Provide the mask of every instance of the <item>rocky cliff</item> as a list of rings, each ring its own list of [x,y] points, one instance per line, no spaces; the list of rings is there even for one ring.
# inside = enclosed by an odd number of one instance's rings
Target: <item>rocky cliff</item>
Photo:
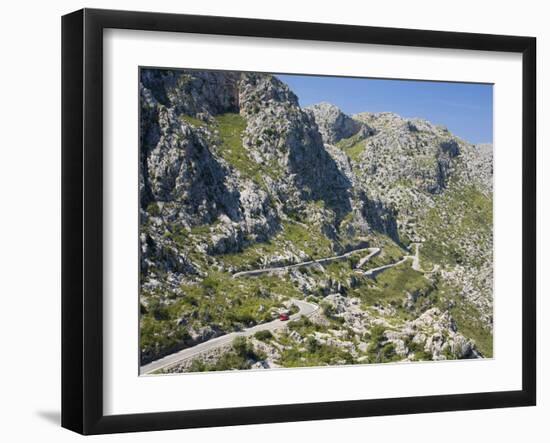
[[[418,119],[404,119],[392,113],[347,115],[333,105],[323,103],[303,109],[292,91],[273,75],[252,73],[143,69],[140,73],[140,168],[141,332],[142,363],[224,333],[267,321],[292,298],[310,297],[324,306],[316,331],[349,329],[355,320],[336,310],[335,297],[347,297],[348,312],[358,309],[364,313],[352,342],[366,339],[364,352],[353,351],[354,361],[414,358],[414,350],[424,358],[492,355],[492,147],[475,146],[453,135],[446,129]],[[286,279],[270,276],[239,281],[231,278],[232,273],[324,257],[370,245],[384,250],[374,263],[383,264],[408,255],[411,242],[420,243],[422,272],[406,270],[388,273],[372,282],[353,271],[353,263],[331,265],[319,271],[292,271]],[[264,351],[279,354],[277,365],[292,365],[292,357],[263,343]],[[434,321],[445,340],[434,345]],[[386,359],[381,349],[391,344],[393,355]],[[419,336],[407,334],[413,328],[425,331]],[[414,338],[418,343],[408,347],[401,343]],[[299,333],[312,333],[310,324]],[[449,350],[442,344],[449,336]]]

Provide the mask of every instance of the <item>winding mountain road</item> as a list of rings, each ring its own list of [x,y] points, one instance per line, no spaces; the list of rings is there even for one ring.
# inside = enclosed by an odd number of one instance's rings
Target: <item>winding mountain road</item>
[[[282,272],[297,268],[315,265],[321,265],[346,258],[356,253],[369,251],[369,254],[361,259],[358,264],[357,267],[361,266],[373,256],[380,252],[380,248],[359,248],[340,255],[301,262],[299,263],[284,266],[264,268],[254,270],[237,272],[238,273],[233,274],[232,278],[236,278],[248,276],[254,276],[269,273],[273,273]]]
[[[419,254],[419,244],[415,242],[415,255],[412,256],[410,255],[405,256],[401,259],[393,263],[388,264],[378,267],[369,269],[363,272],[362,272],[365,276],[370,277],[374,277],[384,271],[399,265],[410,259],[412,262],[411,268],[416,271],[421,271],[420,267]]]
[[[303,316],[309,317],[320,308],[317,305],[293,298],[292,303],[298,307],[299,311],[289,317],[289,320],[283,321],[278,319],[267,323],[259,324],[241,331],[229,333],[209,340],[189,348],[187,348],[159,359],[140,367],[140,375],[146,375],[156,371],[190,359],[211,350],[228,344],[238,337],[245,337],[250,336],[260,331],[273,331],[286,328],[289,321],[298,319]]]
[[[293,298],[292,303],[298,307],[299,311],[289,317],[289,321],[284,321],[277,319],[267,323],[259,324],[241,331],[229,333],[209,340],[189,348],[184,349],[149,363],[140,367],[140,375],[146,375],[167,367],[193,358],[199,355],[230,343],[236,338],[250,336],[260,331],[273,331],[286,328],[288,322],[304,316],[309,317],[320,308],[317,305]],[[410,259],[414,270],[420,270],[419,257],[419,244],[415,243],[416,250],[414,256],[405,256],[396,262],[363,271],[359,269],[368,262],[370,258],[380,253],[380,248],[361,248],[339,255],[285,266],[265,268],[247,271],[243,271],[233,274],[232,278],[260,275],[266,273],[276,273],[306,266],[319,265],[346,258],[356,253],[369,251],[368,255],[360,259],[355,270],[367,276],[373,277],[386,270],[399,265]]]
[[[360,259],[356,266],[356,269],[360,269],[363,266],[374,256],[379,254],[381,250],[380,248],[376,247],[372,248],[368,248],[371,252],[366,256]]]

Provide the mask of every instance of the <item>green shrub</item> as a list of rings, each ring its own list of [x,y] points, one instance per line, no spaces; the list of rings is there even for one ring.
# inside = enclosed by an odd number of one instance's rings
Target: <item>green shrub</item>
[[[367,355],[371,363],[381,363],[398,361],[402,359],[396,352],[395,346],[392,342],[383,343],[386,339],[384,326],[376,325],[370,329],[368,337],[369,341],[369,347],[368,345]]]
[[[303,316],[298,319],[290,321],[288,324],[288,328],[291,330],[298,330],[305,329],[309,328],[313,326],[313,324],[309,318]]]
[[[261,341],[268,341],[273,338],[273,334],[268,330],[263,330],[256,332],[254,335],[255,338]]]
[[[155,217],[157,217],[161,215],[161,212],[159,207],[157,203],[153,202],[148,205],[146,210],[149,215]]]
[[[313,336],[309,336],[306,342],[306,346],[307,352],[311,353],[315,353],[319,350],[320,346],[317,340]]]
[[[237,355],[246,356],[249,351],[249,346],[245,337],[238,337],[236,338],[235,338],[232,344],[232,348]]]
[[[371,343],[373,343],[377,345],[384,340],[385,340],[385,327],[381,325],[374,325],[369,331],[369,336]]]
[[[381,357],[382,361],[390,361],[394,360],[399,358],[398,357],[396,353],[395,346],[393,343],[386,343],[382,348],[380,352],[381,352]]]
[[[294,346],[287,348],[281,353],[281,357],[278,362],[282,366],[289,367],[324,366],[338,364],[343,361],[346,365],[355,363],[352,355],[348,352],[338,347],[319,343],[313,337],[309,337],[306,343],[306,350],[305,352],[300,348]]]
[[[230,350],[221,355],[214,363],[206,362],[199,357],[193,361],[187,372],[221,371],[234,370],[243,370],[251,368],[252,363],[263,360],[267,357],[264,353],[256,351],[251,344],[247,341],[245,337],[237,337],[233,342]]]

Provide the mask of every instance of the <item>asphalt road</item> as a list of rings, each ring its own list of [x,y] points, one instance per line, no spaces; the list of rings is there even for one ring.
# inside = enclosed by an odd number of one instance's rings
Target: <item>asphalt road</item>
[[[302,316],[310,316],[319,308],[317,305],[300,300],[294,299],[291,301],[299,308],[298,312],[290,316],[288,321],[281,321],[278,319],[267,323],[259,324],[239,332],[234,332],[220,336],[186,349],[182,350],[159,359],[140,367],[140,375],[146,375],[158,370],[195,357],[203,353],[230,343],[237,337],[245,337],[250,336],[259,331],[274,331],[280,329],[286,328],[288,322],[289,321],[297,319]]]
[[[250,336],[259,331],[273,331],[285,328],[288,321],[282,321],[278,319],[270,322],[256,325],[242,331],[229,333],[209,340],[189,348],[182,350],[159,359],[140,367],[140,374],[145,375],[161,369],[195,357],[203,353],[230,343],[237,337],[245,337]],[[348,257],[355,253],[369,251],[369,254],[361,259],[357,266],[357,270],[366,263],[372,257],[380,252],[380,248],[360,248],[341,255],[303,262],[286,266],[266,268],[255,270],[239,272],[233,275],[233,278],[258,275],[265,273],[284,271],[295,268],[317,264],[322,264]],[[418,244],[416,244],[416,252],[414,256],[406,256],[397,262],[360,272],[367,276],[375,275],[385,270],[396,266],[411,258],[412,266],[415,270],[419,270]],[[301,300],[293,299],[292,302],[300,309],[297,313],[290,316],[289,321],[296,319],[302,316],[309,316],[317,310],[318,306]]]
[[[421,271],[419,257],[419,243],[416,243],[414,244],[415,248],[415,255],[413,256],[409,256],[412,260],[412,269],[416,271]]]
[[[413,256],[409,255],[405,256],[401,259],[396,262],[381,266],[376,268],[372,268],[365,271],[362,273],[366,276],[374,276],[388,269],[392,268],[401,264],[408,260],[413,260],[411,265],[413,270],[417,271],[421,271],[420,267],[419,256],[419,244],[415,242],[415,255]]]
[[[302,262],[285,266],[264,268],[254,270],[237,272],[232,277],[234,278],[259,275],[267,273],[287,271],[291,269],[314,265],[321,265],[348,257],[355,253],[368,251],[370,252],[368,256],[364,257],[364,261],[361,265],[372,256],[377,254],[380,250],[379,248],[359,248],[340,255],[312,260]]]
[[[368,248],[371,252],[366,256],[360,259],[357,265],[356,264],[356,269],[358,269],[360,268],[370,260],[370,258],[371,258],[379,253],[380,253],[380,248],[376,247],[372,248]]]

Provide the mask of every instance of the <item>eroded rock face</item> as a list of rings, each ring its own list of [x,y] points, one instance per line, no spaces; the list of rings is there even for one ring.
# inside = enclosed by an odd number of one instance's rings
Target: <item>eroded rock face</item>
[[[175,265],[184,259],[166,259],[173,255],[168,251],[179,249],[182,254],[182,245],[177,245],[164,234],[204,225],[215,225],[211,244],[206,249],[215,253],[231,252],[241,247],[246,236],[250,236],[251,241],[265,239],[279,226],[276,212],[269,202],[269,196],[254,183],[240,179],[226,162],[213,149],[218,140],[215,129],[208,124],[216,115],[239,110],[238,84],[241,75],[230,73],[222,73],[143,70],[140,85],[141,98],[141,122],[140,179],[142,223],[142,256],[142,269],[146,270],[152,262],[160,263],[165,270],[181,275],[182,264]],[[196,118],[196,122],[186,117]]]
[[[445,231],[443,243],[449,244],[455,263],[422,270],[433,284],[438,279],[451,283],[460,296],[479,310],[482,324],[492,328],[492,226],[472,228],[472,221],[464,218],[469,206],[485,211],[492,192],[492,147],[472,145],[451,134],[448,130],[421,119],[406,119],[391,113],[347,115],[333,105],[322,103],[302,110],[294,93],[276,77],[265,74],[144,69],[140,79],[140,237],[143,304],[146,309],[149,296],[167,305],[185,295],[181,285],[200,284],[212,272],[225,273],[295,263],[316,257],[319,249],[332,256],[382,236],[402,250],[409,242],[441,243],[441,228],[456,227]],[[351,336],[343,336],[340,331],[314,334],[315,343],[341,349],[357,359],[377,358],[374,351],[393,353],[403,359],[415,359],[415,353],[433,359],[474,357],[479,355],[474,343],[459,332],[448,311],[426,305],[419,314],[416,293],[403,292],[409,314],[418,317],[395,326],[390,320],[401,306],[380,302],[367,309],[355,291],[359,278],[351,269],[339,269],[345,276],[326,276],[323,266],[309,273],[294,269],[287,277],[303,294],[331,307],[334,318],[318,313],[312,318],[328,329],[337,318]],[[205,323],[192,327],[183,316],[177,324],[188,329],[187,343],[195,343],[228,331]],[[256,343],[269,357],[263,362],[254,362],[259,367],[275,367],[284,350],[275,345]],[[378,343],[369,345],[364,338],[382,327],[383,332]],[[308,346],[308,338],[295,331],[290,339],[302,346]],[[237,254],[249,250],[255,261],[241,263]],[[273,297],[272,292],[261,289],[259,297]],[[148,351],[147,359],[162,354]],[[436,229],[428,222],[437,219]],[[263,251],[254,256],[256,246]]]
[[[173,109],[176,114],[184,114],[196,117],[206,117],[227,112],[237,112],[239,107],[237,84],[241,73],[206,71],[141,69],[140,74],[140,89],[146,89],[154,100],[165,107]]]
[[[142,251],[148,251],[154,256],[142,258],[142,269],[148,269],[148,264],[158,258],[168,270],[177,261],[164,259],[175,246],[167,239],[160,239],[166,229],[192,229],[196,226],[211,225],[211,244],[204,247],[212,254],[222,254],[240,250],[247,243],[267,240],[280,229],[280,220],[288,213],[311,213],[310,201],[322,201],[328,213],[323,217],[331,221],[322,229],[335,231],[331,224],[351,211],[350,180],[326,149],[312,115],[299,107],[296,96],[281,82],[271,75],[222,72],[142,70],[140,82],[141,106],[140,192],[143,221],[155,221],[148,224],[143,236]],[[227,113],[239,114],[245,123],[241,141],[247,161],[266,171],[258,180],[252,179],[225,157],[216,118]]]
[[[337,106],[324,102],[305,108],[312,113],[317,124],[324,143],[329,144],[334,144],[342,139],[351,137],[356,134],[361,130],[365,131],[365,135],[370,131],[369,127],[343,113]]]
[[[312,116],[300,108],[296,97],[285,85],[273,76],[260,74],[246,74],[240,82],[240,96],[241,114],[247,118],[247,126],[243,141],[248,150],[259,163],[267,164],[274,163],[276,167],[283,170],[276,190],[281,200],[285,201],[295,209],[302,209],[304,201],[321,200],[332,210],[340,216],[350,211],[349,190],[351,185],[349,180],[326,150],[320,133]]]
[[[178,205],[179,208],[173,207],[183,216],[206,223],[212,223],[221,212],[233,220],[239,220],[239,194],[236,184],[227,179],[229,172],[213,155],[209,149],[207,136],[180,121],[172,109],[160,108],[158,115],[159,128],[161,135],[157,144],[149,153],[147,160],[148,180],[153,199],[157,202],[164,202]]]

